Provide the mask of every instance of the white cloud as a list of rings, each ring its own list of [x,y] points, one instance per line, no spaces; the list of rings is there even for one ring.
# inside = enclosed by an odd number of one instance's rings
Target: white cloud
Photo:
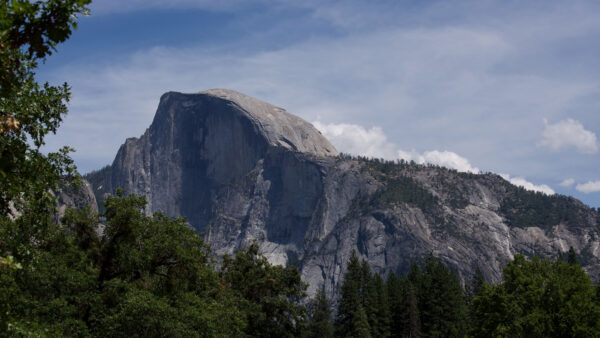
[[[391,160],[396,158],[396,146],[388,141],[387,136],[381,128],[377,126],[367,129],[361,126],[352,124],[325,124],[318,121],[312,124],[335,146],[338,151],[352,154]]]
[[[588,181],[587,183],[581,184],[577,184],[576,189],[577,190],[583,193],[587,194],[595,192],[600,192],[600,180],[596,181]]]
[[[559,184],[559,185],[563,187],[571,187],[575,182],[576,181],[572,178],[568,178],[564,180]]]
[[[414,151],[409,152],[398,150],[398,154],[399,158],[409,161],[414,161],[420,164],[428,163],[455,169],[461,172],[479,173],[480,171],[477,167],[473,167],[467,159],[451,151],[440,151],[436,150],[430,151],[425,151],[422,155]]]
[[[511,184],[522,187],[527,190],[543,193],[547,195],[552,195],[556,192],[546,184],[536,185],[522,177],[512,177],[507,174],[498,174],[503,178],[511,183]]]
[[[353,124],[325,124],[318,121],[312,124],[326,136],[339,151],[352,154],[391,160],[398,159],[403,159],[407,161],[413,161],[420,164],[428,163],[454,169],[463,172],[479,173],[479,169],[472,166],[467,159],[453,152],[433,150],[434,151],[427,151],[421,154],[413,150],[409,152],[400,149],[394,144],[388,141],[387,136],[383,130],[377,126],[367,129],[361,126]]]
[[[545,118],[544,121],[544,128],[542,132],[541,138],[538,142],[539,146],[548,148],[555,151],[566,149],[573,147],[582,153],[592,154],[598,152],[598,141],[595,133],[585,129],[583,125],[578,120],[569,119],[560,121],[554,124],[549,124]]]
[[[351,139],[345,140],[347,151],[387,158],[398,158],[399,144],[414,161],[446,165],[464,171],[477,170],[467,160],[447,150],[465,155],[479,167],[500,172],[518,173],[536,182],[557,182],[569,175],[584,177],[599,164],[600,157],[582,156],[561,159],[533,147],[540,136],[535,131],[544,115],[553,122],[567,119],[565,112],[577,112],[577,118],[598,133],[597,102],[600,74],[597,44],[591,43],[600,30],[597,11],[567,3],[545,6],[489,2],[435,3],[406,7],[395,2],[386,8],[359,1],[316,1],[286,2],[307,9],[300,20],[289,10],[272,10],[271,3],[265,1],[266,15],[243,11],[246,1],[166,0],[94,1],[105,12],[169,7],[237,11],[243,31],[234,26],[232,35],[215,34],[215,39],[206,39],[214,27],[197,26],[199,37],[151,49],[152,38],[141,34],[137,51],[115,48],[115,54],[97,62],[74,60],[55,72],[57,82],[68,81],[74,89],[70,112],[52,145],[70,144],[79,151],[73,156],[83,172],[111,163],[124,138],[140,135],[151,123],[160,95],[169,90],[192,92],[217,87],[231,88],[285,108],[309,121],[344,122],[367,127],[363,132],[371,149]],[[165,11],[164,25],[174,25],[173,11]],[[286,32],[291,24],[299,26],[290,33],[271,38],[272,32]],[[381,132],[371,126],[383,126],[388,136],[382,140]],[[336,29],[328,30],[332,22]],[[471,15],[479,7],[478,15]]]

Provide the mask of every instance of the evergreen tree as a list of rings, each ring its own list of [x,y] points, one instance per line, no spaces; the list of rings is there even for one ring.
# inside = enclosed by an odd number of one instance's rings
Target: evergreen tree
[[[420,315],[418,307],[418,303],[415,288],[411,285],[409,285],[405,299],[404,315],[403,322],[403,337],[414,338],[421,336],[421,330]]]
[[[573,265],[579,265],[579,262],[578,257],[573,247],[571,246],[569,250],[567,260],[568,264]]]
[[[359,306],[355,311],[353,316],[354,320],[351,330],[351,334],[348,336],[355,338],[371,338],[370,328],[366,314],[363,307]]]
[[[451,271],[440,261],[430,254],[426,257],[424,272],[422,278],[420,295],[418,300],[421,316],[422,332],[424,336],[439,337],[450,337],[465,336],[467,325],[466,321],[467,317],[466,297],[458,279],[455,273]]]
[[[355,317],[359,308],[361,308],[364,314],[368,327],[368,319],[362,308],[361,290],[362,272],[361,265],[355,251],[353,251],[349,260],[342,284],[340,288],[340,297],[338,307],[338,311],[335,324],[336,330],[336,336],[345,337],[352,335],[354,324],[357,321]]]
[[[234,257],[225,256],[221,272],[222,279],[226,284],[241,299],[240,306],[246,317],[248,325],[245,330],[246,335],[258,337],[288,337],[300,335],[306,324],[306,308],[300,305],[300,301],[305,297],[306,284],[302,282],[298,270],[294,267],[272,266],[264,256],[259,253],[258,244],[252,244],[249,248],[242,250],[237,250]]]
[[[375,329],[372,328],[372,332],[374,337],[390,337],[390,324],[391,318],[389,302],[389,297],[387,287],[382,278],[379,274],[375,274],[371,281],[374,286],[375,300],[376,304],[375,309],[376,309],[377,325]]]
[[[327,338],[334,337],[334,329],[332,321],[331,308],[330,303],[326,296],[324,291],[321,288],[317,293],[310,305],[311,320],[308,328],[307,337],[314,338]]]
[[[388,276],[386,283],[388,294],[390,313],[390,337],[401,337],[403,329],[403,321],[402,316],[404,312],[404,308],[403,281],[392,272]],[[406,276],[402,276],[402,280],[406,280]]]
[[[361,286],[360,290],[361,298],[361,304],[364,310],[368,320],[372,336],[377,336],[377,333],[379,325],[378,306],[377,291],[374,282],[374,277],[366,260],[363,260],[361,264]]]
[[[474,296],[480,292],[486,282],[485,278],[483,275],[482,271],[480,270],[479,266],[477,266],[474,274],[471,279],[470,283],[467,286],[467,294],[469,301],[470,302]]]

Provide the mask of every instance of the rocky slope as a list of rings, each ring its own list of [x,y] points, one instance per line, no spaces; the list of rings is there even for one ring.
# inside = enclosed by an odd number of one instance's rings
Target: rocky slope
[[[593,277],[600,276],[600,230],[598,213],[572,198],[537,194],[516,187],[494,174],[475,175],[459,173],[443,168],[339,156],[332,145],[310,124],[280,108],[233,91],[218,89],[195,94],[169,93],[163,95],[152,125],[141,137],[128,139],[118,152],[113,164],[87,175],[98,201],[117,188],[148,197],[148,212],[161,210],[170,216],[184,216],[193,227],[203,232],[216,253],[223,254],[256,241],[272,263],[297,265],[312,294],[323,285],[331,296],[341,280],[350,253],[355,249],[377,272],[406,271],[412,261],[432,252],[467,279],[478,265],[490,281],[500,281],[502,267],[517,253],[550,257],[573,246],[583,259],[584,266]]]

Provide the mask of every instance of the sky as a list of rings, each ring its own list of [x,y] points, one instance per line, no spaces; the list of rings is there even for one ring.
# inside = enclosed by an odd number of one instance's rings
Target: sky
[[[214,88],[229,88],[284,108],[314,124],[341,152],[393,159],[399,158],[441,165],[469,172],[494,172],[527,189],[573,196],[593,207],[600,206],[600,1],[361,1],[221,0],[101,0],[91,4],[91,16],[81,18],[78,30],[39,68],[38,79],[57,84],[67,81],[73,92],[69,113],[57,134],[47,139],[47,151],[66,145],[76,148],[73,158],[82,174],[112,163],[118,149],[127,137],[138,137],[150,126],[161,95],[168,91],[196,92]]]

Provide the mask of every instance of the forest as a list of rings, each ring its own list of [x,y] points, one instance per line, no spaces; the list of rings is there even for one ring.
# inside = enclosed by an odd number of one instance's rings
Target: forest
[[[34,70],[70,36],[79,17],[87,14],[88,0],[2,1],[0,8],[0,336],[62,337],[444,337],[537,336],[560,337],[600,337],[600,288],[594,284],[581,267],[573,250],[552,260],[516,256],[504,269],[504,281],[499,284],[488,284],[479,272],[471,281],[460,282],[458,275],[431,254],[415,262],[407,274],[396,275],[394,271],[377,274],[354,253],[348,262],[338,299],[328,299],[322,291],[312,299],[307,299],[306,286],[296,268],[271,265],[254,244],[229,256],[215,257],[201,235],[189,228],[183,218],[172,219],[159,212],[149,216],[144,213],[145,198],[117,191],[105,200],[100,215],[89,208],[68,210],[57,220],[56,193],[66,186],[77,186],[81,180],[66,147],[54,153],[43,153],[44,137],[56,132],[67,110],[70,93],[69,85],[54,86],[36,82]],[[376,196],[376,203],[392,203],[396,200],[432,204],[432,198],[417,187],[405,195],[398,195],[399,187],[411,185],[410,181],[393,181],[389,191]]]

